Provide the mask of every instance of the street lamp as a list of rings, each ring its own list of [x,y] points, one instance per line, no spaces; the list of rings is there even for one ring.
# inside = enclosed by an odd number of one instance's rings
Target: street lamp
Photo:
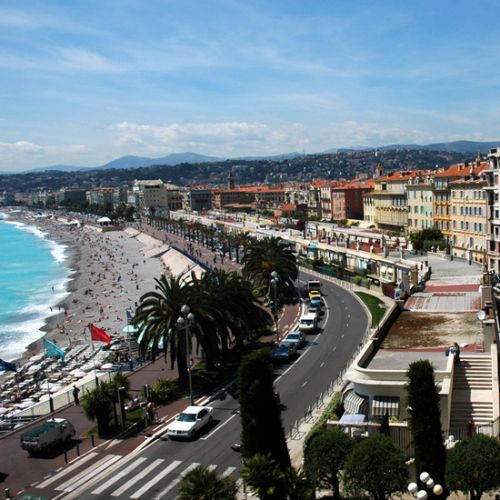
[[[428,472],[422,472],[419,477],[420,481],[431,491],[434,496],[438,496],[442,495],[443,491],[443,487],[439,484],[435,484],[435,482],[430,476]],[[427,491],[423,489],[419,490],[416,482],[409,483],[407,488],[410,493],[415,497],[420,500],[426,500],[429,495]]]
[[[270,283],[273,291],[273,295],[272,308],[273,319],[275,323],[276,337],[276,342],[279,343],[278,317],[277,310],[278,312],[277,303],[277,287],[279,280],[278,274],[275,270],[271,274],[271,278]]]
[[[183,329],[185,333],[185,337],[186,361],[188,373],[190,394],[190,400],[192,406],[194,404],[193,395],[192,380],[191,369],[191,365],[189,357],[189,328],[191,324],[195,318],[194,314],[190,312],[190,307],[186,304],[182,306],[181,311],[182,315],[178,317],[177,321],[177,325],[179,329]]]

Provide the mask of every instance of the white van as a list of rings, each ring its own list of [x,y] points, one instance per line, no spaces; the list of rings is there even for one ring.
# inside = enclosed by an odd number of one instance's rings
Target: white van
[[[299,327],[298,325],[299,330],[305,333],[310,333],[315,331],[317,327],[317,315],[314,313],[310,313],[308,312],[303,314],[299,321]]]

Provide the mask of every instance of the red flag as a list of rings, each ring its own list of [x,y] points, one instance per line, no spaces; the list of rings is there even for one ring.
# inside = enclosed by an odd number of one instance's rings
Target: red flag
[[[111,337],[102,329],[91,324],[90,326],[91,332],[91,339],[94,341],[106,342],[109,346],[111,342]]]

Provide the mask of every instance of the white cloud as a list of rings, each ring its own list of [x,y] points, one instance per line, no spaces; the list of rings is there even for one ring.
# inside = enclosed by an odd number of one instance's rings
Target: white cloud
[[[26,141],[19,141],[12,143],[4,142],[0,142],[0,153],[15,153],[36,154],[41,153],[45,150],[42,146]]]

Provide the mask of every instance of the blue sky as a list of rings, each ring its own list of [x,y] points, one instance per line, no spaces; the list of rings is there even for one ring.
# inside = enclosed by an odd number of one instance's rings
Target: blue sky
[[[5,1],[0,2],[0,170],[20,170],[59,163],[88,166],[99,165],[124,154],[158,156],[185,151],[221,156],[276,154],[297,151],[311,153],[337,147],[399,143],[425,143],[456,139],[500,140],[500,38],[493,20],[498,17],[498,1],[431,0],[427,1],[292,1],[215,0],[207,1],[91,1]]]

